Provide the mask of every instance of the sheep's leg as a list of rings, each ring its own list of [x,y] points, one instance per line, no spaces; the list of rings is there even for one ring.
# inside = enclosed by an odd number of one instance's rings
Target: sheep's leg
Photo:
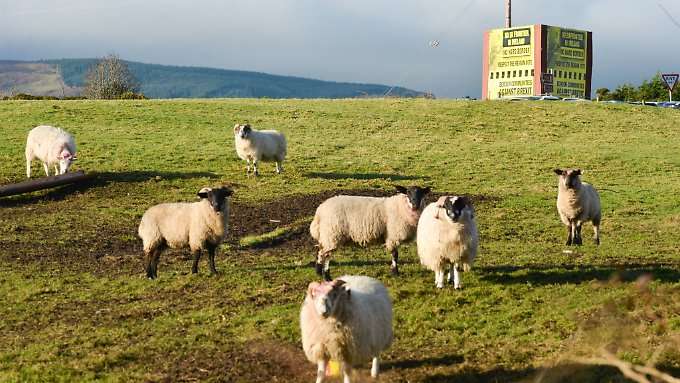
[[[201,255],[201,251],[199,248],[198,250],[194,250],[192,251],[193,255],[193,259],[192,272],[194,274],[198,273],[198,263]]]
[[[317,361],[317,376],[316,383],[321,383],[324,381],[326,368],[327,364],[327,360],[321,360]]]
[[[27,165],[26,170],[27,178],[30,178],[31,176],[31,160],[29,159],[27,159]]]
[[[250,160],[251,159],[247,158],[246,157],[247,167],[246,173],[249,174],[250,172]]]
[[[593,221],[594,237],[594,238],[596,245],[600,245],[600,241],[599,228],[600,223],[599,219]]]
[[[63,174],[59,171],[59,167],[58,165],[54,165],[55,171],[55,175]]]
[[[280,174],[283,170],[282,162],[281,161],[277,161],[276,164],[276,170],[277,174]]]
[[[391,262],[391,272],[394,276],[399,274],[398,267],[398,250],[399,249],[395,248],[391,250],[392,261]]]
[[[377,377],[379,373],[379,357],[375,356],[372,361],[371,376],[373,378],[377,378]]]
[[[157,248],[156,249],[152,249],[146,252],[147,261],[147,265],[146,269],[147,273],[147,277],[150,279],[155,279],[157,276],[157,267],[160,257],[161,249]]]
[[[257,167],[258,161],[257,159],[253,159],[253,168],[254,172],[253,172],[255,176],[258,176],[259,174]]]
[[[572,244],[572,224],[570,223],[567,227],[567,237],[566,246],[571,246]]]
[[[343,363],[343,383],[351,383],[351,379],[352,367],[350,363],[344,362]]]
[[[46,176],[49,176],[49,168],[47,164],[48,163],[43,163],[45,174],[46,172]]]
[[[444,271],[442,270],[439,270],[435,271],[435,281],[436,287],[440,289],[444,288]]]
[[[582,222],[578,221],[574,226],[575,231],[574,236],[573,243],[576,245],[582,245],[581,228],[582,230]]]
[[[316,267],[316,271],[319,276],[323,276],[325,280],[330,281],[330,261],[331,251],[325,251],[322,249],[320,249],[317,256]]]
[[[207,247],[209,258],[210,270],[211,274],[216,274],[218,273],[215,266],[215,260],[216,246],[208,244]]]
[[[462,289],[462,286],[460,280],[460,274],[458,269],[458,265],[456,264],[457,265],[453,265],[452,269],[453,273],[453,279],[454,289]]]

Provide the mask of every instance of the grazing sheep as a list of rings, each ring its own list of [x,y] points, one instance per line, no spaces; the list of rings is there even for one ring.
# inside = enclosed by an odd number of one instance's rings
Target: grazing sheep
[[[33,128],[28,134],[25,152],[27,167],[26,174],[29,179],[31,176],[31,162],[36,158],[43,162],[44,169],[47,177],[49,174],[49,166],[54,165],[55,171],[55,175],[60,174],[65,174],[68,170],[71,164],[76,158],[76,146],[73,137],[67,132],[60,128],[44,125]]]
[[[272,161],[276,161],[276,172],[280,174],[283,170],[282,164],[286,156],[287,148],[287,143],[284,135],[276,130],[263,130],[259,131],[251,128],[249,124],[243,125],[237,124],[234,126],[235,144],[237,155],[242,159],[247,161],[247,173],[250,173],[250,162],[253,161],[253,168],[255,176],[259,175],[257,166],[260,161],[268,162]]]
[[[153,206],[144,213],[139,226],[138,233],[143,242],[147,277],[153,279],[157,277],[157,267],[161,252],[166,248],[184,248],[189,247],[193,255],[192,273],[198,273],[198,262],[203,248],[208,250],[211,273],[216,273],[215,262],[215,252],[227,233],[229,213],[229,197],[233,192],[227,186],[215,189],[207,188],[202,189],[196,194],[202,199],[198,202],[188,203],[165,203]]]
[[[311,236],[318,242],[320,248],[317,257],[316,270],[319,275],[323,275],[326,280],[331,280],[329,266],[331,252],[343,243],[349,241],[365,246],[371,243],[384,242],[386,249],[392,256],[391,272],[398,275],[398,246],[403,242],[412,239],[415,233],[425,195],[430,192],[430,187],[424,188],[414,186],[407,188],[400,186],[395,186],[399,194],[386,198],[342,195],[329,198],[318,207],[310,227]]]
[[[466,271],[470,270],[477,254],[478,244],[478,234],[476,222],[474,216],[474,209],[467,197],[449,196],[443,196],[437,202],[429,204],[423,211],[418,223],[417,234],[417,250],[421,263],[429,269],[435,271],[435,283],[437,288],[444,288],[444,272],[449,266],[448,282],[453,283],[455,289],[461,288],[459,273],[459,267]]]
[[[313,282],[309,284],[305,300],[301,308],[300,321],[303,348],[306,356],[310,362],[317,364],[317,383],[323,382],[327,364],[331,359],[341,363],[345,383],[350,383],[352,367],[372,360],[371,377],[377,377],[379,370],[379,354],[390,346],[393,338],[392,323],[392,306],[387,290],[380,281],[366,276],[344,276],[331,282]]]
[[[566,245],[582,245],[581,229],[584,222],[592,221],[594,231],[594,239],[596,244],[600,245],[599,228],[601,217],[601,208],[599,195],[594,187],[587,183],[581,181],[579,177],[582,173],[580,169],[571,169],[563,170],[554,168],[554,172],[559,176],[557,206],[558,212],[563,223],[567,226],[568,232]]]

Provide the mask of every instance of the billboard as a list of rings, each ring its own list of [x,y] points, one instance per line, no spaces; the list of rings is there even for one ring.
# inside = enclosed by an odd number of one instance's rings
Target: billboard
[[[586,31],[537,24],[512,28],[488,30],[484,35],[482,97],[486,99],[495,99],[518,96],[529,96],[547,93],[563,97],[572,97],[589,98],[592,72],[592,33]],[[542,83],[541,79],[544,74],[552,75],[553,80],[552,85]]]
[[[535,49],[534,38],[536,31],[535,25],[506,29],[496,29],[488,32],[488,84],[486,96],[492,99],[510,96],[527,95],[532,95],[534,86],[534,53]]]
[[[546,26],[547,31],[546,36],[546,66],[554,76],[554,90],[552,94],[563,97],[576,97],[585,98],[588,73],[588,68],[587,55],[589,42],[588,39],[588,32],[551,26]],[[590,92],[588,89],[588,97]]]

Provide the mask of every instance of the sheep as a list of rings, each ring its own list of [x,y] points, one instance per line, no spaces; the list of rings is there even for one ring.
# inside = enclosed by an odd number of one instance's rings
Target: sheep
[[[596,244],[600,245],[599,227],[601,220],[601,207],[599,195],[595,188],[591,185],[580,180],[580,176],[583,172],[579,169],[570,169],[564,170],[558,169],[554,169],[555,174],[559,176],[558,186],[557,209],[561,220],[567,227],[568,231],[566,245],[582,245],[581,229],[584,222],[592,221],[594,231],[594,239]]]
[[[398,246],[403,242],[411,240],[415,233],[425,195],[430,192],[430,188],[395,186],[398,194],[387,198],[342,195],[329,198],[320,204],[310,225],[310,234],[318,242],[319,248],[316,263],[316,272],[327,280],[331,280],[329,267],[331,252],[344,242],[351,242],[364,246],[371,243],[384,242],[387,251],[391,253],[392,258],[391,269],[392,274],[398,275]]]
[[[28,134],[25,151],[27,179],[31,177],[31,162],[36,158],[43,162],[44,169],[47,177],[49,174],[49,166],[54,165],[55,171],[55,175],[60,174],[65,174],[68,170],[72,162],[76,160],[76,147],[74,139],[72,135],[60,128],[44,125],[33,128]]]
[[[254,175],[258,177],[258,164],[261,160],[267,162],[272,161],[276,161],[276,171],[279,175],[283,170],[282,164],[286,156],[287,150],[287,144],[285,136],[281,133],[275,130],[253,130],[249,124],[241,125],[237,123],[234,127],[235,144],[237,155],[243,160],[247,160],[247,173],[250,173],[250,163],[253,162]]]
[[[437,288],[444,288],[444,273],[447,266],[449,266],[448,282],[453,283],[455,289],[461,289],[461,285],[459,273],[459,268],[466,272],[470,270],[477,255],[479,241],[477,227],[474,215],[474,209],[468,198],[456,196],[443,196],[436,202],[429,204],[423,211],[419,220],[417,230],[417,251],[421,264],[435,272],[435,284]]]
[[[300,312],[300,324],[303,349],[308,360],[317,365],[317,383],[323,382],[327,364],[331,359],[341,363],[345,383],[349,383],[353,367],[372,360],[371,377],[376,378],[379,372],[379,354],[390,346],[393,338],[392,319],[392,304],[386,288],[379,280],[365,276],[344,276],[331,282],[313,282],[309,284],[305,299]]]
[[[198,263],[203,249],[207,249],[209,256],[209,261],[211,274],[217,273],[215,266],[215,251],[227,234],[229,214],[229,197],[233,194],[232,190],[226,187],[216,188],[202,188],[197,194],[201,201],[191,203],[165,203],[153,206],[146,211],[142,217],[138,230],[139,235],[143,242],[146,274],[149,279],[155,279],[157,275],[157,267],[161,252],[168,247],[176,249],[189,247],[193,255],[192,273],[198,273]]]

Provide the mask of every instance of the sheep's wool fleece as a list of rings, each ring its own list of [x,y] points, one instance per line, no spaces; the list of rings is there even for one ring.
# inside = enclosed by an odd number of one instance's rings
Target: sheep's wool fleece
[[[463,267],[463,271],[469,271],[477,254],[478,240],[478,235],[476,223],[473,217],[468,222],[452,222],[447,219],[445,209],[432,202],[424,209],[419,221],[417,231],[417,250],[421,264],[434,271],[443,271],[448,264],[457,264]]]
[[[571,220],[581,221],[583,222],[595,219],[599,221],[601,211],[599,195],[592,185],[584,182],[581,182],[577,190],[573,189],[568,189],[560,184],[558,191],[557,208],[562,222],[569,227]]]
[[[76,146],[73,137],[67,132],[60,128],[42,125],[34,128],[30,131],[27,138],[26,151],[27,156],[31,153],[37,158],[50,165],[60,162],[58,158],[63,149],[67,149],[71,154],[76,155]]]
[[[332,250],[345,241],[350,240],[363,246],[384,239],[388,252],[403,242],[409,240],[414,236],[419,214],[408,207],[408,197],[402,193],[388,198],[343,195],[330,198],[324,202],[318,207],[310,229],[312,237],[318,241],[324,250]]]
[[[253,160],[255,159],[265,161],[284,161],[287,150],[287,143],[284,135],[276,130],[252,130],[248,139],[243,139],[235,134],[235,146],[238,156],[243,160]]]
[[[316,312],[312,298],[307,296],[303,304],[300,316],[303,349],[309,361],[316,363],[320,360],[335,360],[356,365],[367,362],[390,346],[393,338],[392,325],[392,305],[387,291],[381,282],[373,278],[362,276],[345,276],[338,278],[346,282],[345,287],[350,290],[349,306],[345,311],[345,318],[341,321],[333,317],[323,318]]]
[[[149,208],[143,215],[138,232],[144,243],[144,251],[156,246],[164,239],[170,248],[180,248],[188,246],[193,250],[200,250],[205,242],[216,244],[221,243],[224,238],[226,229],[228,225],[229,209],[229,204],[225,203],[222,215],[217,215],[206,198],[198,202],[188,203],[163,203]]]

